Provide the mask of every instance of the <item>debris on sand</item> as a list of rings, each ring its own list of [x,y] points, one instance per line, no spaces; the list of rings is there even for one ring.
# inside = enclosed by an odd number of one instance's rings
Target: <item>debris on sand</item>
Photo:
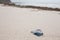
[[[37,36],[39,36],[37,37],[43,36],[43,32],[39,29],[35,30],[30,32],[32,33]]]

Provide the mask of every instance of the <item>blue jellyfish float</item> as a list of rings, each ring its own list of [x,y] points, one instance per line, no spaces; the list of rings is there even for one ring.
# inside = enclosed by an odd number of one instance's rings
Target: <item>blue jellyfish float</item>
[[[37,36],[39,36],[37,37],[43,36],[43,31],[42,33],[41,29],[37,29],[33,31],[30,32],[32,33]]]

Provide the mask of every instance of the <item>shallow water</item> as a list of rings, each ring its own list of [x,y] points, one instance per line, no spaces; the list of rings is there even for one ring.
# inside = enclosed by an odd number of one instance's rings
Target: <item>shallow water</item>
[[[56,8],[60,8],[60,0],[10,0],[13,2],[17,5],[29,5],[40,6],[44,6]]]

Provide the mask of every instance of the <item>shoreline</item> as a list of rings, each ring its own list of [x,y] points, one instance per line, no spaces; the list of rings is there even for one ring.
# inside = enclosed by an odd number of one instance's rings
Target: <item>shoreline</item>
[[[27,8],[38,9],[45,10],[56,11],[60,11],[60,8],[56,8],[46,7],[35,6],[25,5],[27,6],[21,5],[17,5],[13,3],[7,3],[9,4],[2,3],[5,5],[17,7],[23,8]]]

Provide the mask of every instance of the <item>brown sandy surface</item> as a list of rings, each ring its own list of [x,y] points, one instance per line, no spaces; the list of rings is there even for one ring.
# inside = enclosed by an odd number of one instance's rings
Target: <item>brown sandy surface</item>
[[[60,40],[60,12],[56,11],[51,11],[41,10],[26,8],[20,8],[8,6],[1,6],[0,4],[0,40]],[[43,31],[44,35],[40,37],[38,37],[32,34],[31,31],[36,29],[41,29]]]

